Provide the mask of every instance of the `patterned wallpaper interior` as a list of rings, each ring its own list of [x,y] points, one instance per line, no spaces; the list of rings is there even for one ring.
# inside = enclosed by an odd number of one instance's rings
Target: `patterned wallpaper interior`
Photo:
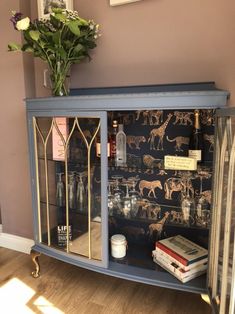
[[[109,127],[114,119],[118,120],[118,123],[123,123],[124,127],[124,131],[127,137],[127,167],[117,169],[114,165],[109,167],[109,179],[112,183],[116,175],[120,176],[119,180],[119,186],[125,196],[125,180],[130,181],[133,179],[135,183],[135,188],[141,197],[142,203],[134,217],[127,217],[117,208],[112,210],[110,219],[111,233],[119,232],[126,233],[130,239],[139,241],[141,236],[152,236],[152,240],[164,236],[162,232],[165,226],[177,226],[185,227],[185,224],[180,206],[182,193],[187,185],[191,196],[196,197],[200,195],[200,186],[203,194],[211,204],[211,183],[214,138],[214,110],[200,110],[200,117],[204,146],[203,167],[198,172],[191,172],[188,181],[183,171],[164,170],[164,155],[188,156],[189,138],[192,131],[194,119],[193,110],[189,111],[155,110],[153,111],[145,111],[115,112],[109,113]],[[191,227],[198,227],[202,228],[199,221],[191,221]],[[143,225],[140,221],[149,221]],[[129,218],[131,219],[120,219],[120,217]],[[179,232],[179,228],[172,232]]]

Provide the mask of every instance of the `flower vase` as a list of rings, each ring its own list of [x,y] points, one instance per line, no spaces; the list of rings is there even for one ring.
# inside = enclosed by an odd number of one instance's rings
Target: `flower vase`
[[[52,90],[52,95],[55,96],[67,96],[69,95],[70,79],[70,75],[67,73],[60,73],[52,72],[50,75],[51,86]]]

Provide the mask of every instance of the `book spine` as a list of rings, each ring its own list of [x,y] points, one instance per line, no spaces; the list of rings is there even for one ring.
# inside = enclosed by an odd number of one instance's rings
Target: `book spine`
[[[185,283],[205,273],[206,271],[206,269],[192,274],[186,277],[179,276],[179,275],[168,267],[168,264],[167,266],[164,262],[157,260],[156,259],[156,263],[164,269],[170,273],[179,280],[183,283]]]
[[[186,266],[181,263],[173,257],[168,254],[160,249],[161,248],[156,247],[155,251],[153,251],[153,255],[159,254],[169,261],[170,262],[172,262],[178,265],[179,266],[185,271],[191,270],[198,267],[199,266],[208,262],[208,258],[206,258],[200,261],[195,263],[188,266]]]
[[[174,258],[183,265],[186,266],[188,266],[188,262],[185,258],[181,257],[181,256],[170,249],[166,247],[166,246],[159,242],[156,242],[156,247],[157,247],[168,254],[169,255]]]
[[[176,273],[183,278],[190,276],[196,273],[207,269],[207,263],[202,264],[197,266],[197,267],[187,270],[187,271],[185,270],[175,263],[171,261],[160,253],[158,253],[158,252],[154,255],[156,260],[159,260],[165,263],[166,266],[169,265],[170,269],[174,271]]]

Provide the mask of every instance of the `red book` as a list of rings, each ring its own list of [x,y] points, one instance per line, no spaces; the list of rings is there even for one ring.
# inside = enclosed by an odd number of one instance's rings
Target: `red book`
[[[160,242],[156,242],[156,247],[157,247],[166,253],[171,256],[182,264],[186,266],[188,265],[188,261],[170,249],[165,246],[161,243]]]

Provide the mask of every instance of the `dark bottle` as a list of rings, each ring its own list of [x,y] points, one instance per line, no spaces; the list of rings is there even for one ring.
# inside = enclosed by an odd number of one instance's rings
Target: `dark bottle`
[[[116,120],[113,120],[112,130],[110,136],[110,156],[112,161],[115,161],[116,151],[116,137],[117,133],[118,123]]]
[[[189,147],[188,156],[195,159],[199,162],[201,162],[203,159],[203,144],[202,133],[200,123],[200,114],[199,110],[195,110],[194,113],[194,125],[190,138]]]
[[[96,139],[96,157],[100,158],[101,156],[101,140],[99,134]],[[110,139],[108,136],[107,151],[107,157],[110,157]]]

